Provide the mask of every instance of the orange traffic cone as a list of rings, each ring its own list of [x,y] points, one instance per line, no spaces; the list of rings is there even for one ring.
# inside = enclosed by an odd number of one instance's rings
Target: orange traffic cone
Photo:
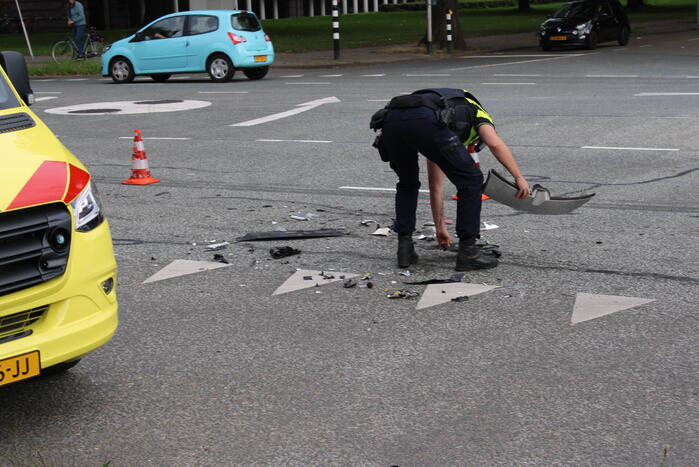
[[[160,180],[152,177],[149,168],[145,149],[140,130],[136,129],[135,133],[133,150],[131,175],[129,179],[122,181],[122,184],[137,185],[145,185],[159,182]]]
[[[474,145],[468,145],[467,148],[468,151],[474,161],[477,168],[480,168],[480,160]],[[490,199],[490,197],[484,194],[482,194],[481,199],[482,201]],[[452,196],[452,200],[458,200],[458,196]]]

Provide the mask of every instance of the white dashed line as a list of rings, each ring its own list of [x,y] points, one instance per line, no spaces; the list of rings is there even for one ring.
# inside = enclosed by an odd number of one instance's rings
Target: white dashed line
[[[449,71],[461,71],[475,69],[498,66],[516,65],[521,64],[537,62],[544,61],[556,60],[587,55],[593,55],[591,54],[568,54],[570,55],[554,56],[552,57],[528,60],[515,61],[511,62],[495,63],[480,65],[469,66],[450,69]],[[463,58],[469,58],[467,57],[460,57]]]
[[[360,76],[364,77],[382,77],[386,75],[384,74],[367,74],[363,75]]]
[[[306,143],[325,143],[323,144],[333,143],[333,141],[323,140],[296,140],[274,139],[258,139],[255,141],[262,142],[285,142]]]
[[[250,92],[248,91],[198,91],[198,93],[203,94],[246,94]]]
[[[37,80],[33,80],[33,82],[52,82],[57,80],[55,79],[41,79]]]
[[[172,79],[181,80],[185,79],[189,79],[190,77],[191,76],[176,76],[169,79]]]
[[[699,96],[699,92],[657,92],[655,93],[649,92],[645,93],[641,93],[635,94],[633,95],[637,97],[662,96]]]
[[[638,78],[638,75],[605,75],[599,74],[601,75],[586,75],[587,78]]]
[[[287,82],[284,84],[289,85],[328,85],[332,83],[328,82]]]
[[[338,189],[345,190],[352,190],[369,191],[390,192],[394,192],[397,190],[394,188],[370,187],[343,186],[342,186]],[[418,192],[425,193],[429,193],[429,189],[423,189]]]
[[[691,76],[686,76],[687,79],[695,79],[699,78],[699,76],[693,76],[689,75]]]
[[[143,140],[191,140],[191,138],[181,137],[142,137]],[[119,137],[119,139],[126,139],[133,140],[133,137]]]
[[[688,41],[695,41],[699,40],[699,38],[691,38],[693,39],[688,39]]]
[[[341,77],[344,75],[342,74],[329,74],[325,75],[320,75],[320,77]]]
[[[480,84],[483,85],[535,85],[538,83],[530,82],[484,82]]]
[[[642,45],[638,47],[640,48],[652,47],[652,45],[647,44],[645,44],[647,45]]]
[[[58,91],[37,91],[33,93],[36,94],[62,94],[62,92]]]
[[[305,76],[302,74],[298,74],[300,75],[285,75],[279,76],[282,78],[299,78]]]
[[[493,76],[500,77],[540,77],[544,75],[539,74],[493,74]]]
[[[627,147],[610,147],[588,146],[582,146],[581,149],[591,149],[614,150],[623,150],[646,151],[661,151],[678,152],[680,149],[668,148],[649,148]]]
[[[450,74],[407,74],[404,76],[409,77],[449,77],[452,75]]]
[[[65,79],[62,81],[87,81],[87,78],[72,78],[70,79]]]
[[[560,55],[548,54],[538,54],[534,55],[534,54],[529,55],[525,54],[509,54],[511,55],[503,54],[501,55],[495,54],[491,55],[482,55],[464,56],[458,58],[467,59],[494,58],[517,58],[524,57],[522,58],[539,57],[557,57]],[[581,54],[570,54],[573,55],[583,55]]]

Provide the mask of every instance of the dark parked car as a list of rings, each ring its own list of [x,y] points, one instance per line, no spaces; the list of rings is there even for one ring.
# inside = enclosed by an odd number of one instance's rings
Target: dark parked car
[[[541,24],[539,35],[540,46],[544,51],[548,51],[557,46],[582,46],[588,49],[594,49],[599,42],[616,41],[622,46],[628,44],[630,35],[630,28],[627,15],[618,0],[579,0],[566,3],[551,17]]]

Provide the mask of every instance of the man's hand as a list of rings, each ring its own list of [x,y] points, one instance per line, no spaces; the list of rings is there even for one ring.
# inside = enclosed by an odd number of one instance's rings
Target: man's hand
[[[452,245],[452,238],[446,228],[436,230],[436,240],[440,246],[446,249]]]
[[[530,193],[530,189],[528,183],[524,177],[520,176],[520,177],[514,179],[518,188],[518,191],[515,197],[517,198],[524,199],[528,197]]]
[[[74,21],[72,20],[68,20],[67,25],[68,23],[68,27],[69,26],[73,25]]]

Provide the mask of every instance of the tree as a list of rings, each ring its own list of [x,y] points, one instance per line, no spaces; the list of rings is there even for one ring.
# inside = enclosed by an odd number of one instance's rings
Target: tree
[[[518,10],[521,11],[528,11],[531,9],[530,6],[530,0],[518,0]]]
[[[460,50],[466,49],[466,43],[461,28],[459,17],[458,4],[458,0],[437,0],[437,4],[432,7],[432,20],[433,46],[439,49],[447,48],[447,43],[446,14],[450,9],[452,13],[452,35],[453,45],[455,49]],[[427,44],[427,39],[426,34],[420,42],[420,44]]]

